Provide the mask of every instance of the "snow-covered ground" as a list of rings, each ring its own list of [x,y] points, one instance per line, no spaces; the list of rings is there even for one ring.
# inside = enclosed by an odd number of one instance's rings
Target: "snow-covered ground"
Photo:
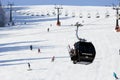
[[[115,28],[115,11],[110,7],[103,7],[81,6],[62,6],[63,8],[61,11],[62,14],[60,16],[61,26],[56,26],[56,15],[54,15],[54,13],[56,14],[56,11],[52,5],[44,5],[42,6],[30,6],[16,7],[17,9],[13,12],[14,14],[14,20],[16,25],[11,27],[8,27],[0,28],[0,76],[1,80],[116,80],[113,76],[113,72],[116,72],[118,77],[120,77],[120,62],[119,64],[120,58],[119,52],[120,46],[119,42],[120,40],[120,33],[119,33],[114,30]],[[76,27],[70,25],[74,25],[77,22],[81,23],[85,26],[80,27],[79,30],[79,36],[86,39],[94,44],[96,51],[96,55],[95,59],[92,64],[87,65],[79,64],[73,64],[71,60],[70,59],[67,47],[69,45],[73,46],[75,42],[77,42],[78,41],[75,34]],[[31,65],[32,70],[31,71],[27,71],[28,67],[27,63],[29,62]],[[55,61],[51,63],[51,60],[54,55],[55,57]],[[31,51],[29,47],[31,45],[33,45],[33,50]],[[96,14],[99,14],[100,18],[96,18]],[[42,53],[38,53],[38,48],[40,48],[41,52]],[[107,14],[111,15],[107,18],[106,19],[106,14]],[[88,14],[90,14],[91,18],[88,18]],[[81,14],[83,18],[78,18]],[[50,31],[48,33],[47,30],[49,27]],[[68,14],[68,16],[64,15]],[[76,16],[74,17],[71,16]]]

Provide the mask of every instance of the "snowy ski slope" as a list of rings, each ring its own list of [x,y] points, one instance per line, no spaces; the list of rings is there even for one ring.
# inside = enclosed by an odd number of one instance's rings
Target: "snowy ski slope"
[[[18,6],[14,7],[17,9],[13,12],[14,14],[14,20],[16,25],[12,27],[8,27],[0,28],[0,76],[1,80],[116,80],[113,76],[113,72],[117,73],[118,77],[120,77],[120,62],[119,64],[120,57],[119,53],[120,45],[119,43],[120,39],[120,33],[118,33],[114,30],[115,28],[115,11],[110,7],[76,6],[62,6],[63,8],[61,11],[60,19],[61,23],[61,26],[56,26],[56,15],[56,10],[55,10],[53,5],[43,5],[39,6]],[[72,46],[74,45],[74,43],[78,41],[75,34],[76,27],[71,25],[73,25],[77,22],[81,23],[85,26],[79,28],[79,36],[86,39],[94,44],[96,51],[96,55],[95,59],[92,64],[88,65],[78,64],[73,64],[69,56],[68,49],[67,51],[68,44]],[[31,71],[27,71],[28,67],[27,65],[28,61],[31,65],[32,70]],[[54,55],[55,57],[55,61],[51,63],[51,60]],[[33,45],[33,50],[31,51],[29,47],[31,45]],[[100,18],[96,18],[96,14],[99,14]],[[40,48],[41,52],[42,53],[38,53],[38,48]],[[106,14],[107,14],[111,15],[107,18],[106,19]],[[91,18],[88,18],[88,14],[90,14]],[[49,27],[50,31],[48,33],[47,30]],[[83,18],[79,18],[80,16],[81,14]],[[64,15],[68,14],[68,16]],[[76,17],[71,17],[74,16]]]

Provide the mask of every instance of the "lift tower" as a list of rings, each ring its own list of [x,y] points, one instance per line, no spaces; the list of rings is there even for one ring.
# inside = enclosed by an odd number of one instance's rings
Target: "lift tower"
[[[55,4],[55,9],[57,9],[57,26],[61,26],[61,23],[59,19],[60,11],[60,9],[63,9],[62,6],[56,6]]]
[[[5,12],[2,5],[1,0],[0,1],[0,27],[4,27],[6,23],[5,16]]]
[[[10,16],[9,21],[11,25],[14,25],[14,23],[12,18],[13,14],[12,16],[13,6],[15,4],[12,3],[8,3],[9,10]]]
[[[120,14],[119,16],[120,4],[120,0],[119,1],[119,5],[115,7],[112,8],[115,10],[116,10],[116,25],[115,30],[118,32],[120,32],[119,22],[119,18]]]

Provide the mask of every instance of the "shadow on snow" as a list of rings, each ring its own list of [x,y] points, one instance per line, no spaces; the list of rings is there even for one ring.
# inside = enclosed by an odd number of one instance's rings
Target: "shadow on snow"
[[[0,60],[0,66],[12,66],[12,65],[21,65],[21,64],[28,64],[26,62],[20,62],[20,61],[29,61],[29,60],[43,60],[43,59],[51,59],[52,57],[40,57],[40,58],[24,58],[24,59],[12,59],[12,60],[11,59],[10,60]],[[62,58],[69,58],[69,56],[56,56],[55,58],[57,58],[57,59],[62,59]],[[14,63],[11,63],[11,62],[14,62]],[[18,62],[16,63],[16,62]],[[19,63],[18,63],[19,62]]]
[[[23,41],[23,42],[4,43],[4,44],[0,44],[0,52],[9,52],[9,51],[20,51],[20,50],[29,50],[30,49],[30,45],[31,45],[37,42],[43,42],[48,40],[41,40],[39,41],[39,40],[38,41]],[[48,49],[49,47],[51,49],[56,47],[54,45],[45,45],[45,46],[44,45],[36,46],[36,45],[33,45],[33,49],[41,48],[40,49]],[[21,45],[18,45],[18,44],[21,44]],[[22,44],[24,44],[23,46]],[[15,46],[14,46],[15,45]],[[22,46],[21,45],[22,45]]]
[[[2,46],[12,45],[25,43],[30,43],[30,44],[38,42],[43,42],[48,40],[39,40],[37,41],[24,41],[18,42],[6,43],[0,44],[0,48]]]

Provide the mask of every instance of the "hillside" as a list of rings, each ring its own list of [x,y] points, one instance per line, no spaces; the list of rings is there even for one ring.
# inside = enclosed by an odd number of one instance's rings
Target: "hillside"
[[[120,65],[119,61],[120,59],[119,54],[120,44],[119,46],[120,37],[120,33],[116,32],[115,29],[115,12],[111,7],[107,7],[79,6],[61,6],[64,8],[60,11],[61,13],[60,17],[61,25],[62,26],[56,26],[56,16],[55,14],[57,13],[53,5],[44,5],[42,6],[15,6],[13,19],[15,22],[15,26],[9,26],[4,28],[0,28],[0,38],[1,36],[0,43],[0,76],[2,80],[116,80],[113,76],[113,72],[117,72],[118,78],[120,75],[120,69],[119,71]],[[77,21],[85,26],[80,27],[79,30],[79,35],[81,38],[85,38],[86,40],[91,42],[94,44],[96,51],[96,55],[95,59],[92,63],[88,65],[78,64],[73,64],[70,58],[68,51],[68,45],[73,46],[75,42],[77,42],[78,41],[75,34],[76,26],[73,26]],[[27,71],[28,67],[27,63],[29,62],[31,65],[32,70],[31,71]],[[54,55],[55,57],[55,61],[51,63],[51,60]],[[30,47],[30,45],[34,46],[32,52],[29,47]],[[38,53],[38,48],[40,48],[41,52],[42,53]],[[48,33],[47,30],[49,27],[50,31]],[[96,18],[97,15],[99,15],[99,18]],[[107,18],[106,15],[110,15]],[[88,18],[89,15],[92,18]]]

